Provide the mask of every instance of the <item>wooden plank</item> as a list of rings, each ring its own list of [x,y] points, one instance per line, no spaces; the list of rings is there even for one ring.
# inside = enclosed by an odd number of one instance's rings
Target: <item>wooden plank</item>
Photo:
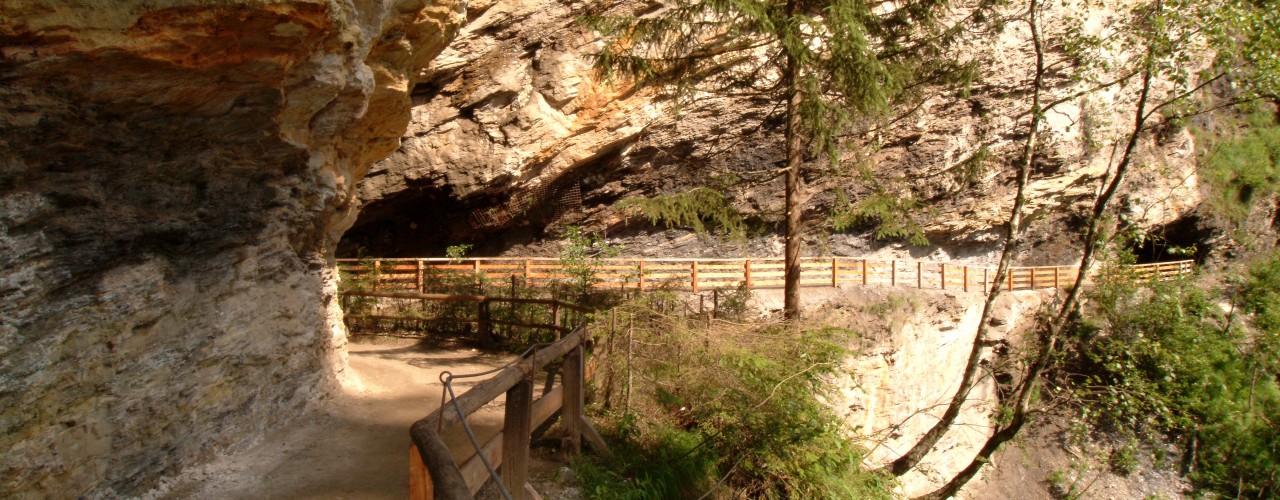
[[[420,420],[411,427],[410,433],[414,444],[417,448],[430,477],[433,488],[433,495],[434,499],[453,500],[461,500],[473,498],[457,464],[453,460],[449,450],[436,432],[433,425]]]
[[[467,490],[472,498],[491,478],[488,470],[480,459],[478,454],[473,452],[463,463],[459,468],[462,477],[466,482]],[[498,468],[502,465],[504,435],[500,432],[482,445],[481,451],[493,467]]]
[[[698,261],[694,260],[691,264],[691,272],[690,277],[692,291],[694,294],[698,293]]]
[[[583,351],[582,346],[578,345],[566,355],[562,368],[563,372],[562,376],[564,392],[561,423],[563,428],[562,443],[561,449],[569,453],[576,454],[581,453],[582,423],[584,400],[584,380]]]
[[[503,437],[501,478],[504,484],[514,500],[526,500],[523,485],[528,481],[529,451],[532,427],[533,384],[527,379],[514,385],[507,393],[505,404],[504,424],[502,432]]]
[[[535,429],[539,427],[544,423],[562,407],[563,397],[563,385],[555,387],[549,392],[534,402],[532,411],[531,428]]]
[[[416,446],[410,444],[409,451],[409,500],[434,500],[434,488],[429,474],[420,454]]]
[[[583,435],[596,451],[606,458],[612,458],[612,453],[604,439],[584,416],[580,416],[581,420],[580,425],[583,432]]]
[[[448,302],[481,302],[486,300],[486,297],[479,295],[458,295],[436,294],[406,293],[381,292],[359,291],[345,291],[340,293],[342,295],[387,298],[414,299]]]

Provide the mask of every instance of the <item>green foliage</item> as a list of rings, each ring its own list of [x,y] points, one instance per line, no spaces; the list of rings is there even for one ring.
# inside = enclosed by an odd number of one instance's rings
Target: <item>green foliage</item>
[[[339,277],[339,292],[372,290],[380,277],[380,273],[373,259],[362,259],[357,265],[366,271],[354,272],[344,269],[340,270]],[[345,315],[370,315],[377,305],[377,299],[372,297],[344,296],[342,300],[342,306]]]
[[[1139,464],[1138,453],[1138,444],[1136,439],[1131,439],[1124,444],[1113,449],[1108,459],[1108,464],[1113,472],[1119,475],[1127,477],[1137,470]]]
[[[604,243],[601,233],[587,233],[577,226],[569,226],[566,230],[565,238],[559,257],[559,262],[569,276],[571,285],[576,293],[584,298],[589,295],[593,286],[599,281],[596,275],[602,264],[602,260],[615,257],[621,253],[622,247]]]
[[[874,239],[879,240],[893,239],[898,240],[905,239],[910,245],[923,246],[928,245],[929,241],[918,222],[914,218],[916,213],[923,209],[923,205],[919,199],[909,195],[895,195],[879,189],[855,203],[839,203],[831,215],[833,227],[836,231],[845,231],[870,225],[875,226]]]
[[[736,238],[745,238],[746,228],[742,217],[726,200],[721,194],[709,188],[700,187],[683,193],[647,198],[630,198],[619,201],[615,206],[619,209],[637,212],[649,220],[651,224],[663,223],[667,228],[686,227],[700,234],[714,230]]]
[[[473,247],[471,244],[458,244],[449,246],[446,248],[445,255],[455,263],[460,262]]]
[[[891,498],[892,479],[861,468],[862,450],[855,445],[850,428],[821,399],[832,394],[829,378],[838,374],[851,334],[846,330],[823,327],[803,331],[778,325],[744,326],[718,324],[713,332],[700,332],[680,318],[651,309],[647,298],[623,308],[636,319],[631,340],[622,333],[604,341],[602,372],[595,379],[605,379],[600,410],[618,460],[576,466],[589,498],[695,498],[716,488],[718,497],[783,498]],[[629,374],[637,386],[627,390],[614,381]]]
[[[1276,385],[1280,367],[1275,360],[1276,326],[1267,319],[1280,283],[1274,280],[1280,267],[1280,255],[1251,269],[1245,284],[1230,298],[1255,314],[1249,323],[1237,323],[1216,303],[1224,298],[1183,282],[1162,283],[1144,291],[1116,284],[1100,286],[1094,293],[1098,321],[1082,325],[1075,336],[1083,398],[1094,402],[1083,409],[1093,423],[1144,435],[1159,430],[1194,444],[1192,479],[1199,488],[1232,496],[1263,497],[1275,494],[1280,484],[1280,431],[1280,386]]]
[[[1202,130],[1199,136],[1201,145],[1208,153],[1201,162],[1200,175],[1211,187],[1211,196],[1209,206],[1214,212],[1233,222],[1240,222],[1248,215],[1258,201],[1269,199],[1280,187],[1280,123],[1276,122],[1275,112],[1259,108],[1242,120],[1228,119],[1228,130],[1217,134]]]

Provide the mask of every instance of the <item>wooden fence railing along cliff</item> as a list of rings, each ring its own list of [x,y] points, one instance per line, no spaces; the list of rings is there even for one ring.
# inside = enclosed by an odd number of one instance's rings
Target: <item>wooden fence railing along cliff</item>
[[[532,431],[560,411],[562,450],[579,453],[583,438],[607,455],[607,445],[583,415],[585,382],[591,371],[584,356],[591,336],[583,316],[589,308],[550,299],[421,293],[439,273],[464,274],[480,283],[486,280],[523,280],[529,286],[573,278],[557,259],[497,258],[489,259],[415,259],[341,260],[342,271],[375,278],[367,282],[375,290],[351,290],[341,293],[346,297],[369,297],[430,302],[471,302],[478,305],[474,321],[481,336],[487,335],[494,324],[552,330],[557,340],[548,344],[537,345],[501,369],[473,375],[487,377],[460,395],[453,394],[452,377],[441,376],[448,399],[437,409],[411,426],[410,497],[414,499],[470,499],[492,477],[513,499],[539,498],[528,482],[529,445]],[[994,269],[946,263],[895,260],[883,261],[834,257],[804,259],[801,286],[837,287],[843,284],[904,286],[971,291],[1000,286],[1010,290],[1030,290],[1064,286],[1074,282],[1079,269],[1069,266],[1015,267],[1006,280],[994,283]],[[607,259],[596,263],[595,286],[640,290],[659,287],[680,289],[773,288],[782,286],[782,259]],[[552,323],[495,322],[487,313],[491,302],[544,305],[552,309]],[[467,423],[468,416],[505,394],[504,423],[500,433],[481,444]],[[1134,265],[1130,270],[1136,279],[1171,279],[1188,274],[1193,268],[1190,261]],[[440,435],[446,428],[461,425],[471,441],[474,450],[458,463]],[[561,358],[560,385],[553,388],[554,374],[549,378],[541,396],[535,399],[533,376]],[[576,329],[562,324],[561,309],[578,312]]]
[[[995,284],[996,269],[955,263],[912,260],[879,260],[844,257],[807,257],[801,259],[801,287],[837,287],[843,284],[892,286],[963,291],[985,291],[997,285],[1007,290],[1028,290],[1058,288],[1073,284],[1079,271],[1077,266],[1013,267],[1005,280]],[[697,292],[704,289],[762,289],[783,287],[784,262],[782,258],[674,259],[614,258],[601,260],[593,264],[593,285],[597,287],[642,290],[662,287]],[[535,286],[573,279],[568,267],[555,258],[468,258],[338,259],[340,269],[355,276],[374,276],[373,287],[384,290],[402,289],[423,291],[429,289],[430,281],[443,273],[472,275],[478,280],[522,279],[526,285]],[[1134,265],[1131,269],[1137,278],[1165,280],[1190,274],[1194,265],[1192,260]]]

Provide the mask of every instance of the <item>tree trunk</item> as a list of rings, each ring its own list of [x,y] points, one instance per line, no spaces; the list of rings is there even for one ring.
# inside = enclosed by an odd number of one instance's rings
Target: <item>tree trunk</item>
[[[1031,399],[1041,375],[1048,367],[1057,343],[1079,301],[1088,274],[1094,262],[1099,244],[1101,221],[1133,161],[1137,144],[1146,126],[1148,101],[1153,77],[1153,49],[1149,46],[1133,125],[1120,161],[1113,176],[1108,180],[1104,180],[1104,189],[1096,200],[1082,248],[1082,259],[1076,281],[1054,316],[1047,325],[1041,327],[1036,357],[1027,370],[1019,387],[1019,394],[1010,423],[991,436],[971,463],[940,489],[917,498],[933,500],[954,496],[980,469],[1004,443],[1014,438],[1026,421]],[[1162,9],[1162,2],[1156,1],[1156,10]]]
[[[1037,0],[1031,0],[1028,19],[1036,58],[1036,70],[1034,76],[1029,131],[1024,147],[1024,158],[1018,171],[1015,201],[1008,222],[1007,234],[994,282],[1001,283],[1010,271],[1013,256],[1020,241],[1022,226],[1022,215],[1027,201],[1025,193],[1034,161],[1038,137],[1038,129],[1043,113],[1041,108],[1044,68],[1044,57],[1036,19]],[[885,468],[892,474],[899,477],[917,465],[945,434],[958,416],[972,389],[976,384],[978,370],[989,327],[989,320],[995,301],[1001,293],[1001,286],[991,286],[985,300],[971,349],[959,387],[939,421],[922,436],[913,447]]]
[[[799,176],[802,156],[801,121],[800,111],[801,97],[797,86],[798,66],[794,56],[788,53],[786,61],[785,73],[787,100],[786,118],[787,122],[785,135],[786,149],[784,252],[784,318],[791,320],[798,319],[800,315],[800,305],[799,290],[801,269],[799,264],[801,211],[799,196]],[[796,0],[789,0],[787,4],[787,14],[792,17],[796,11]]]

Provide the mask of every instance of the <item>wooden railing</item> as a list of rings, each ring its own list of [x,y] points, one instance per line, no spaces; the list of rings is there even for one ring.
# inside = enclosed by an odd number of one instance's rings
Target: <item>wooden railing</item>
[[[905,260],[876,260],[841,257],[808,257],[801,260],[801,287],[837,287],[843,284],[900,286],[904,287],[967,291],[985,291],[994,285],[1009,290],[1032,290],[1064,287],[1075,282],[1078,266],[1014,267],[1003,282],[995,283],[996,269],[952,263]],[[643,290],[661,287],[697,291],[704,289],[745,289],[780,288],[783,284],[784,263],[782,258],[740,259],[619,259],[601,259],[592,269],[595,287]],[[412,258],[408,259],[339,260],[340,269],[354,276],[377,276],[372,285],[381,290],[405,289],[423,291],[442,275],[463,273],[481,280],[522,280],[526,285],[535,286],[575,279],[557,258],[476,258],[459,260],[443,258]],[[1164,280],[1189,274],[1193,269],[1193,260],[1134,265],[1132,269],[1138,278]]]
[[[583,344],[587,337],[587,329],[580,328],[476,385],[412,425],[411,434],[414,444],[410,458],[410,499],[471,498],[490,477],[489,467],[501,467],[502,483],[515,499],[527,497],[528,481],[527,473],[530,433],[558,410],[562,410],[565,433],[562,438],[569,450],[578,451],[585,421],[582,413],[583,397]],[[461,423],[462,419],[486,405],[502,394],[506,394],[504,425],[502,431],[460,462],[454,462],[452,454],[439,436],[440,432]],[[534,401],[532,379],[535,373],[561,357],[565,358],[562,370],[562,384]]]
[[[501,467],[502,486],[516,499],[537,498],[537,494],[528,483],[529,445],[532,431],[559,411],[562,419],[562,449],[578,453],[584,438],[596,449],[607,454],[608,450],[603,440],[583,415],[585,381],[590,371],[585,362],[585,353],[590,334],[585,323],[549,344],[536,346],[501,370],[491,374],[465,392],[443,402],[442,406],[412,425],[410,431],[413,443],[409,455],[410,499],[470,499],[491,478],[494,469]],[[469,415],[486,406],[501,394],[506,394],[504,424],[499,434],[482,443],[475,441],[474,450],[458,463],[454,461],[452,453],[439,434],[460,425],[472,439],[476,439],[465,421]],[[511,298],[488,298],[480,296],[348,291],[344,295],[432,301],[486,303],[490,301],[511,301]],[[534,399],[533,376],[561,358],[560,384],[553,387],[554,376],[549,378],[540,397]],[[557,309],[587,311],[591,309],[573,304],[543,299],[513,299],[526,303],[542,304]],[[451,378],[442,377],[447,395],[452,395]],[[529,324],[525,327],[554,327],[558,333],[563,326]]]
[[[550,299],[511,297],[492,297],[480,295],[455,295],[409,292],[358,290],[350,290],[340,293],[344,297],[367,297],[372,298],[454,303],[475,303],[475,317],[382,315],[374,314],[344,315],[344,319],[349,329],[354,328],[354,323],[362,321],[431,322],[452,322],[475,323],[476,332],[481,339],[488,340],[493,336],[493,327],[498,326],[551,330],[558,336],[571,330],[571,326],[581,322],[583,314],[594,311],[590,308]],[[492,304],[506,304],[514,309],[516,304],[527,304],[544,305],[548,310],[549,322],[544,323],[498,319],[494,318]],[[344,311],[351,310],[344,301]]]

